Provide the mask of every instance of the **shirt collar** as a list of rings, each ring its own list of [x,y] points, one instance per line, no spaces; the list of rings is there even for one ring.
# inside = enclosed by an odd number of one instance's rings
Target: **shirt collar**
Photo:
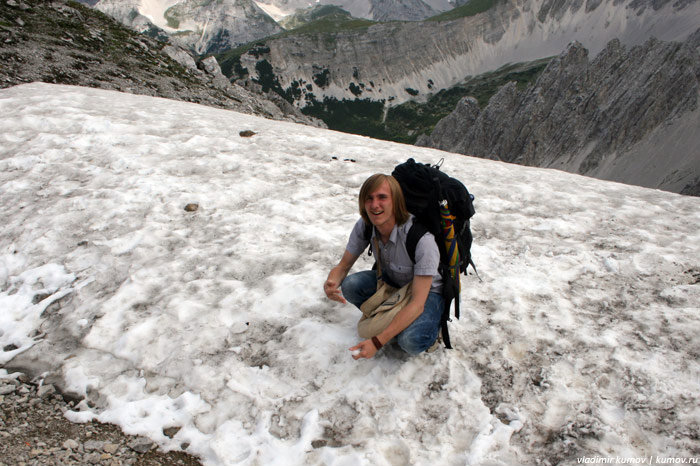
[[[405,223],[401,225],[395,224],[390,235],[389,240],[390,243],[395,244],[397,243],[399,229],[401,228],[407,231],[408,228],[412,225],[414,218],[413,214],[409,214],[409,220]],[[376,236],[376,228],[373,227],[373,237]]]
[[[395,244],[396,244],[399,238],[399,229],[401,229],[403,234],[406,235],[413,224],[413,218],[414,218],[413,214],[409,214],[408,220],[402,225],[394,225],[394,227],[391,231],[391,233],[389,236],[389,242]]]
[[[398,231],[399,226],[397,225],[396,224],[393,228],[389,238],[389,242],[396,244],[397,241]]]

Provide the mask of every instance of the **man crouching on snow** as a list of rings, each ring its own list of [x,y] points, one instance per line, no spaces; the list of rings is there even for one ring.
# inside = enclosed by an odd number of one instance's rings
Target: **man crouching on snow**
[[[400,185],[394,177],[375,173],[362,184],[359,196],[359,209],[361,217],[355,224],[340,262],[330,271],[323,289],[329,299],[343,303],[349,302],[360,308],[363,314],[358,325],[358,334],[366,339],[350,349],[354,359],[372,358],[381,347],[395,337],[399,346],[409,354],[418,354],[431,348],[437,341],[443,307],[443,299],[441,295],[442,281],[438,268],[440,253],[432,234],[426,232],[416,245],[414,263],[407,252],[406,238],[415,217],[408,212]],[[376,269],[347,275],[351,268],[371,242]]]

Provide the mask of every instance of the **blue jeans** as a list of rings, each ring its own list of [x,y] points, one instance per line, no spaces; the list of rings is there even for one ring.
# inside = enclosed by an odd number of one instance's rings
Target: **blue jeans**
[[[414,320],[407,328],[397,335],[396,339],[400,347],[408,353],[413,355],[418,354],[430,348],[438,336],[443,308],[443,299],[440,293],[430,292],[424,306],[423,313]],[[347,301],[360,308],[361,304],[374,294],[377,288],[376,271],[370,270],[348,275],[342,283],[341,288],[343,295]]]

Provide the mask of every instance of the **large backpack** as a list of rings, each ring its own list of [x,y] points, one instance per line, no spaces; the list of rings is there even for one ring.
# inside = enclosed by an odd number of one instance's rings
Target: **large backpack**
[[[474,198],[460,181],[439,170],[443,160],[434,165],[418,163],[411,158],[404,163],[397,165],[392,173],[401,186],[409,212],[415,216],[414,222],[407,235],[406,247],[411,259],[415,264],[415,251],[417,243],[427,231],[433,234],[440,252],[439,272],[442,278],[444,307],[441,320],[442,337],[446,348],[452,348],[449,337],[447,323],[450,319],[451,302],[455,301],[455,318],[459,318],[460,273],[467,274],[467,269],[470,263],[476,272],[470,251],[473,239],[469,221],[475,212],[473,205]],[[369,238],[371,231],[370,226],[365,234]]]

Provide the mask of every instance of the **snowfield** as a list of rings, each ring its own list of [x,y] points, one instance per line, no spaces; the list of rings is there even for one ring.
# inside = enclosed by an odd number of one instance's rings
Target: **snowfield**
[[[19,369],[85,398],[78,410],[65,414],[73,422],[96,420],[118,424],[126,433],[147,435],[165,449],[185,449],[209,465],[481,465],[601,463],[610,458],[645,464],[671,459],[697,464],[700,452],[700,199],[597,180],[557,171],[523,167],[386,142],[180,102],[77,87],[31,84],[0,90],[0,365],[0,377],[13,377]],[[409,157],[432,164],[444,157],[443,170],[462,180],[476,197],[474,258],[481,276],[462,277],[461,318],[450,325],[454,349],[410,357],[388,344],[373,360],[354,361],[347,349],[357,343],[358,309],[326,300],[321,284],[339,258],[357,214],[356,196],[361,182],[373,172],[387,172]],[[367,256],[355,268],[371,267]],[[174,436],[163,433],[169,427],[180,428]],[[257,134],[241,138],[245,129]]]

